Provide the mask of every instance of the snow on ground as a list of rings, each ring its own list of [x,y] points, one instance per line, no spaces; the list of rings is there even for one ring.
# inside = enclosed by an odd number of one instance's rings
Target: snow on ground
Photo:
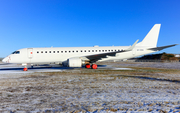
[[[33,113],[42,112],[54,112],[52,113],[61,112],[97,112],[104,113],[108,112],[111,113],[115,112],[119,113],[124,112],[134,112],[132,113],[141,112],[152,112],[156,113],[161,112],[180,112],[180,81],[165,80],[166,77],[171,77],[175,78],[180,76],[180,74],[160,73],[156,75],[162,76],[163,74],[164,79],[157,77],[156,79],[148,77],[144,77],[141,75],[130,75],[118,74],[118,70],[110,70],[106,73],[101,69],[97,70],[75,69],[64,69],[58,70],[57,68],[53,69],[40,69],[30,70],[30,72],[21,72],[21,69],[16,70],[9,70],[16,73],[4,73],[8,70],[0,70],[0,103],[0,112],[13,112],[17,113],[24,112],[29,112]],[[51,71],[49,74],[48,70]]]

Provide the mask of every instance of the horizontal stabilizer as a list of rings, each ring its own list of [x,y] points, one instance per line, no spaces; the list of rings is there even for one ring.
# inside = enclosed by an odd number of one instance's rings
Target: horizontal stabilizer
[[[174,44],[172,45],[164,46],[153,48],[149,48],[148,50],[158,51],[162,50],[166,48],[172,47],[177,45],[179,44]]]

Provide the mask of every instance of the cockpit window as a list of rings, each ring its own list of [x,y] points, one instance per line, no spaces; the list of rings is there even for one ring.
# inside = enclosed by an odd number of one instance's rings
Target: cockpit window
[[[20,54],[20,51],[16,51],[11,54]]]

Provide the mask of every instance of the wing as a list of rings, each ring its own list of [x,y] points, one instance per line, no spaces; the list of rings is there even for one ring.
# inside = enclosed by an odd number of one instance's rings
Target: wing
[[[162,50],[166,48],[172,47],[177,45],[179,44],[175,44],[171,45],[164,46],[153,48],[149,48],[149,50],[158,51]]]
[[[90,55],[81,57],[81,59],[85,61],[89,61],[91,63],[95,62],[102,59],[103,58],[108,58],[108,56],[114,56],[117,54],[115,53],[120,53],[130,51],[132,51],[136,45],[139,40],[137,40],[132,46],[127,49],[122,51],[118,51],[105,53]]]

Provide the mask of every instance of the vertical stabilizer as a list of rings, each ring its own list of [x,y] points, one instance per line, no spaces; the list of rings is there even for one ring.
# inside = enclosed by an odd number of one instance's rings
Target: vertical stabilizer
[[[158,38],[161,25],[162,24],[155,24],[146,36],[143,40],[143,41],[137,44],[137,46],[145,46],[152,47],[156,47],[157,45]]]

